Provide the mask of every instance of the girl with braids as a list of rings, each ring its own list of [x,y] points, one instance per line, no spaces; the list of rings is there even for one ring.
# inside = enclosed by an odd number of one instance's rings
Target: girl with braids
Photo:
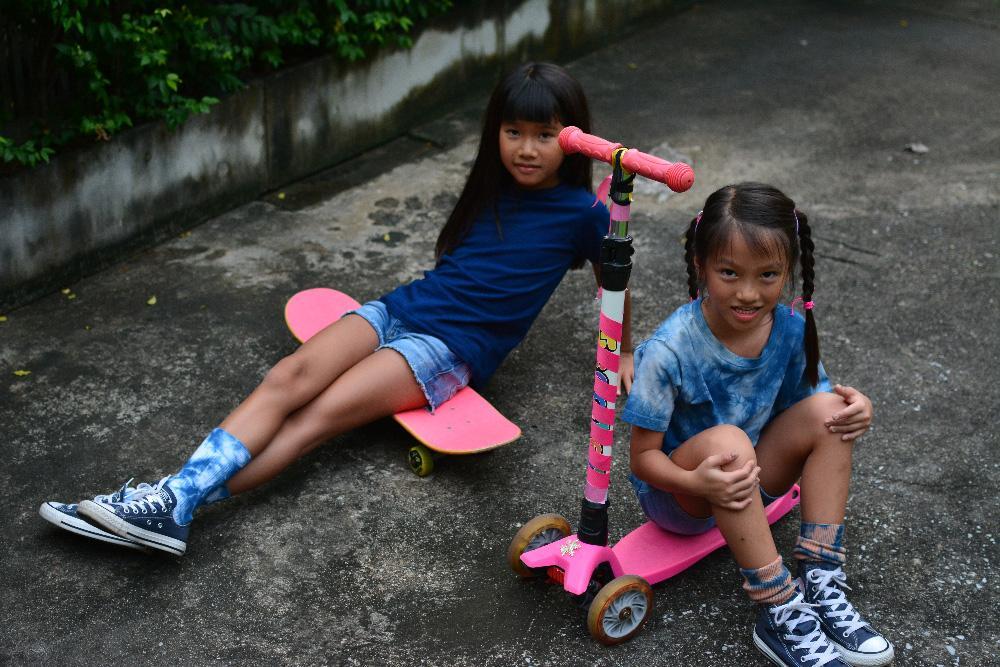
[[[622,418],[633,425],[631,444],[632,481],[645,514],[664,529],[685,534],[699,534],[718,524],[744,577],[744,588],[758,607],[753,643],[776,665],[885,665],[893,659],[893,646],[861,617],[846,597],[844,522],[854,442],[868,429],[872,415],[871,401],[855,388],[830,384],[820,360],[813,301],[813,244],[807,216],[782,192],[763,184],[745,183],[725,187],[712,194],[688,228],[685,249],[691,301],[674,312],[634,353],[635,376]],[[795,581],[776,550],[763,508],[801,479],[802,527],[794,551],[799,576]],[[801,292],[789,306],[777,303],[785,287],[792,285],[795,266],[801,269]],[[792,309],[801,300],[805,318]]]

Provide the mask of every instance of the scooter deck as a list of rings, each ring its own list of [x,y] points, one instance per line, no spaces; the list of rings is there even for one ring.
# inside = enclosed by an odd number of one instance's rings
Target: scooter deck
[[[509,421],[484,398],[470,387],[466,387],[431,413],[427,408],[418,408],[394,414],[394,419],[416,439],[431,450],[448,454],[470,454],[486,451],[509,443],[521,436],[521,430],[517,425]],[[360,304],[350,296],[329,288],[314,288],[302,291],[292,296],[284,307],[286,324],[293,335],[303,343],[351,310],[358,308]]]
[[[665,580],[686,569],[712,552],[725,545],[725,540],[717,527],[699,535],[689,536],[668,532],[649,521],[622,538],[612,549],[625,573],[639,575],[652,585]],[[790,511],[799,501],[799,489],[796,485],[791,491],[773,502],[765,508],[768,522],[772,524]]]

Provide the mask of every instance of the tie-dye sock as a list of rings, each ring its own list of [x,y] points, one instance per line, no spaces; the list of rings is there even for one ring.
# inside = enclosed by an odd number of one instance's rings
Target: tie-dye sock
[[[822,524],[803,522],[793,552],[794,558],[799,561],[816,562],[834,566],[842,566],[846,561],[846,549],[844,545],[845,524]]]
[[[745,580],[743,586],[750,599],[759,604],[782,604],[790,599],[794,594],[796,590],[790,573],[779,556],[776,560],[760,568],[739,569]]]
[[[228,489],[226,483],[222,483],[206,495],[202,500],[201,505],[209,505],[229,498],[231,494]]]
[[[210,494],[250,461],[251,455],[242,442],[221,428],[215,428],[195,451],[179,472],[168,480],[167,484],[177,497],[177,506],[174,511],[174,519],[183,526],[192,520],[194,511],[203,501]]]

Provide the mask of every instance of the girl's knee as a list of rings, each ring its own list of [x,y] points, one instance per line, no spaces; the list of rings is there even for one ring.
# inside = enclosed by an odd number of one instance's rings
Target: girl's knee
[[[810,415],[817,417],[822,421],[844,406],[844,402],[842,398],[836,394],[824,391],[820,391],[804,399],[798,403],[808,410]]]
[[[800,415],[804,423],[808,424],[818,439],[829,438],[840,442],[839,434],[833,433],[827,428],[826,420],[845,407],[845,401],[836,394],[825,392],[819,392],[802,400],[797,406],[805,413]],[[842,443],[848,445],[853,443]]]
[[[306,364],[294,354],[284,358],[272,367],[261,382],[261,387],[277,393],[286,395],[295,390],[306,376],[307,368]]]
[[[714,455],[724,455],[735,454],[737,459],[723,467],[725,469],[735,469],[743,465],[748,461],[756,461],[754,446],[748,435],[741,429],[732,425],[719,425],[702,432],[704,458]]]
[[[743,430],[738,427],[726,424],[721,424],[708,429],[699,434],[699,438],[705,439],[709,446],[714,447],[736,447],[753,449],[753,445],[748,436]]]

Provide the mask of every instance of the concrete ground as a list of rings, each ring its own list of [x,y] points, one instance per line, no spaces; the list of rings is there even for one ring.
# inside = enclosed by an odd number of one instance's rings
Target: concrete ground
[[[560,512],[576,523],[582,487],[597,306],[590,271],[571,272],[524,341],[483,393],[525,431],[520,441],[489,454],[443,460],[430,478],[416,478],[405,465],[409,436],[389,420],[338,438],[259,490],[201,511],[184,558],[134,553],[61,532],[36,515],[44,499],[75,500],[169,473],[295,343],[285,330],[281,306],[299,288],[326,284],[371,299],[430,267],[434,238],[455,199],[474,151],[481,97],[438,121],[358,160],[219,217],[178,238],[6,316],[0,324],[0,523],[0,663],[16,665],[168,664],[409,665],[764,665],[749,639],[752,614],[725,548],[655,589],[656,605],[646,629],[628,644],[606,649],[587,636],[584,613],[557,587],[519,581],[504,564],[507,544],[520,524],[540,512]],[[817,243],[817,314],[825,363],[833,379],[862,388],[875,402],[876,423],[858,447],[848,512],[849,570],[855,603],[896,643],[899,665],[1000,665],[998,389],[1000,166],[1000,11],[995,0],[955,3],[746,3],[728,0],[701,4],[568,65],[589,93],[599,134],[696,167],[697,184],[681,196],[644,184],[633,205],[635,330],[640,339],[686,298],[679,235],[706,196],[720,185],[749,178],[773,183],[790,194],[813,221]],[[619,427],[611,522],[616,540],[643,520],[626,479],[626,430]],[[779,548],[787,555],[797,530],[798,511],[774,528]]]

